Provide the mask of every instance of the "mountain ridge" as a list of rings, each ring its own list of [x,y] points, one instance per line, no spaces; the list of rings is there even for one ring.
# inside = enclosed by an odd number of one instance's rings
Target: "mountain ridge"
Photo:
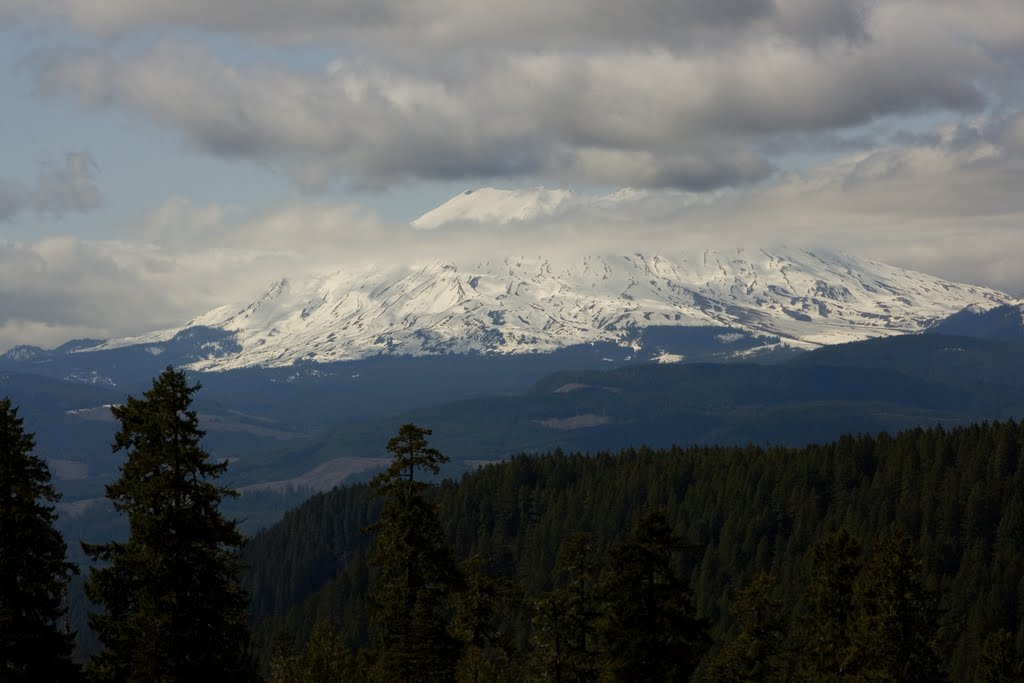
[[[991,308],[974,305],[969,306],[941,321],[926,331],[935,333],[956,335],[965,334],[995,341],[1016,342],[1024,341],[1024,299],[1019,299]]]
[[[160,345],[191,329],[208,328],[222,331],[227,338],[206,340],[189,368],[210,371],[256,366],[277,367],[303,362],[331,362],[385,355],[545,353],[568,346],[606,342],[639,349],[643,329],[654,326],[722,327],[765,338],[764,349],[778,344],[803,349],[867,338],[923,331],[967,306],[993,307],[1013,301],[1009,295],[979,286],[960,284],[833,251],[780,248],[773,249],[586,255],[571,257],[507,257],[469,264],[435,261],[419,266],[368,267],[276,282],[252,302],[218,307],[178,328],[73,349],[76,354],[146,345],[155,355]]]

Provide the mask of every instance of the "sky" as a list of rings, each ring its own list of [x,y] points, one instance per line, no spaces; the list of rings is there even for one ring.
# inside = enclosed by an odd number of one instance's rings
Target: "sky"
[[[173,326],[218,305],[253,298],[275,279],[360,264],[516,251],[588,250],[675,251],[693,247],[826,246],[944,277],[1024,294],[1024,7],[1016,0],[488,0],[0,0],[0,351],[22,343],[52,346],[77,337],[110,338]],[[462,225],[430,231],[414,230],[408,222],[464,190],[478,188],[567,188],[587,199],[626,189],[630,199],[613,218],[588,208],[512,226]]]

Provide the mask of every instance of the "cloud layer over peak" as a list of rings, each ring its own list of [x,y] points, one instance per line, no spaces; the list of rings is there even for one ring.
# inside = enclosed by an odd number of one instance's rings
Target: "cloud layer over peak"
[[[565,183],[704,190],[757,183],[779,166],[786,135],[854,130],[885,118],[900,120],[925,112],[977,113],[999,102],[1005,81],[1017,81],[1024,49],[1024,29],[1005,24],[1015,0],[985,0],[983,9],[946,2],[759,0],[615,3],[463,2],[217,3],[117,3],[65,0],[62,12],[84,30],[121,32],[146,26],[177,25],[211,28],[260,39],[295,40],[325,46],[351,45],[318,70],[273,64],[231,64],[201,44],[166,38],[149,49],[80,55],[56,60],[42,77],[48,92],[74,92],[85,105],[123,107],[180,132],[193,146],[213,155],[279,165],[306,189],[323,189],[339,179],[354,187],[379,187],[412,180],[443,180],[487,177]]]
[[[99,337],[142,332],[246,296],[285,275],[359,263],[465,257],[502,251],[669,249],[680,243],[716,246],[830,246],[941,276],[1024,293],[1018,258],[1024,251],[1024,32],[1020,0],[494,0],[0,0],[0,27],[10,68],[0,71],[0,85],[32,101],[3,111],[6,157],[0,160],[0,227],[31,242],[0,242],[0,345],[54,337],[67,330]],[[480,187],[572,189],[571,201],[505,224],[463,221],[420,232],[401,222],[427,209],[438,195]],[[367,207],[399,204],[387,221]]]

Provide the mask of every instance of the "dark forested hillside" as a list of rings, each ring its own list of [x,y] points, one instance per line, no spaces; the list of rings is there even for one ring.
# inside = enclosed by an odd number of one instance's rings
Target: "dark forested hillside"
[[[1024,414],[1024,364],[1020,363],[1021,345],[933,334],[900,336],[825,347],[776,364],[725,363],[636,364],[614,369],[557,371],[538,380],[524,393],[502,395],[498,392],[452,402],[439,403],[379,419],[337,423],[332,431],[296,445],[285,444],[275,458],[275,467],[294,476],[343,455],[379,455],[382,437],[404,422],[430,425],[436,435],[433,443],[453,459],[447,474],[456,476],[474,461],[500,459],[521,452],[617,450],[642,443],[659,449],[675,444],[745,445],[749,443],[800,446],[810,442],[831,441],[846,433],[894,432],[918,426],[956,426],[984,420],[1013,418]]]
[[[937,636],[945,667],[956,681],[972,675],[985,638],[1003,628],[1009,633],[1009,650],[1021,653],[1024,643],[1020,606],[1024,597],[1024,427],[1011,421],[945,429],[913,430],[894,435],[844,437],[836,442],[796,449],[783,447],[634,449],[591,456],[558,452],[485,466],[457,481],[443,481],[434,494],[457,560],[480,554],[491,571],[514,581],[528,595],[537,596],[562,584],[556,568],[561,545],[576,531],[588,531],[596,558],[623,540],[645,511],[662,507],[672,528],[688,548],[674,557],[675,568],[691,580],[698,613],[709,620],[716,648],[736,634],[736,621],[729,611],[740,590],[761,573],[773,576],[775,583],[758,578],[796,623],[806,610],[812,546],[831,532],[845,528],[869,558],[879,542],[896,530],[906,531],[923,563],[923,585],[937,597]],[[365,645],[367,637],[365,598],[370,575],[365,554],[368,540],[359,530],[374,520],[378,507],[368,504],[367,487],[354,485],[321,495],[288,514],[280,524],[256,536],[247,549],[257,637],[268,653],[274,638],[304,642],[318,619],[330,618],[352,648]],[[530,619],[515,620],[519,647],[528,648]]]

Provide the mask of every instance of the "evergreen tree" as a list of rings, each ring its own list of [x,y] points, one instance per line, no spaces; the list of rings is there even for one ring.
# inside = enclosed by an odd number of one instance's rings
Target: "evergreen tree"
[[[784,643],[788,625],[787,615],[781,602],[773,596],[777,583],[775,577],[762,573],[755,576],[749,585],[740,590],[732,606],[732,612],[736,618],[739,628],[737,636],[725,644],[708,666],[707,680],[717,683],[759,682],[768,683],[790,680]]]
[[[594,584],[597,569],[589,533],[575,532],[561,544],[556,570],[564,585],[535,602],[533,645],[534,670],[542,680],[583,682],[596,680],[598,671],[595,621],[600,615],[597,608]]]
[[[512,637],[504,627],[522,604],[522,591],[516,585],[501,577],[488,574],[483,560],[478,554],[461,563],[461,571],[466,585],[458,596],[454,618],[453,631],[463,644],[463,652],[455,678],[459,681],[478,683],[482,681],[512,680],[512,670],[516,654]]]
[[[598,569],[590,534],[577,532],[565,539],[561,546],[556,568],[560,579],[566,583],[561,591],[566,607],[567,626],[566,633],[568,680],[579,683],[596,680],[597,668],[597,636],[595,624],[600,614],[595,593],[595,582]]]
[[[867,565],[856,580],[854,599],[856,610],[852,633],[851,669],[861,680],[936,683],[945,679],[936,649],[938,622],[935,596],[925,588],[922,577],[923,570],[920,558],[910,537],[902,532],[895,532],[878,542]]]
[[[689,679],[709,645],[705,621],[696,617],[689,582],[675,571],[672,565],[672,556],[683,548],[681,539],[674,534],[663,510],[657,510],[644,515],[636,528],[625,542],[611,551],[607,570],[601,586],[604,607],[599,629],[603,646],[604,672],[612,680],[635,681],[684,681]]]
[[[796,640],[800,648],[798,675],[802,680],[813,681],[836,680],[846,673],[850,654],[850,626],[854,610],[854,583],[859,572],[861,549],[860,544],[843,528],[820,540],[811,551],[813,564],[811,578],[805,594],[806,607],[796,629]]]
[[[565,634],[569,628],[568,610],[564,591],[553,591],[532,600],[533,611],[531,641],[533,648],[531,655],[530,666],[532,674],[531,680],[558,683],[574,680],[572,670],[569,665],[568,646]]]
[[[340,635],[327,620],[319,620],[315,625],[309,640],[301,652],[280,652],[275,654],[270,663],[270,683],[333,683],[349,680],[359,680],[354,658],[344,643]]]
[[[416,478],[418,472],[425,471],[436,475],[448,458],[427,444],[430,431],[407,423],[386,445],[393,458],[389,468],[375,477],[370,484],[373,496],[384,499],[380,520],[367,529],[374,535],[370,561],[377,571],[370,593],[371,620],[375,630],[377,657],[374,676],[383,681],[432,681],[453,679],[460,652],[460,642],[450,631],[451,597],[462,582],[440,523],[436,506],[425,497],[429,484]]]
[[[1001,630],[989,635],[984,642],[978,657],[979,661],[974,679],[978,683],[1024,683],[1024,659],[1016,651],[1011,634],[1005,630]]]
[[[458,557],[487,552],[533,599],[554,587],[564,592],[566,580],[552,579],[560,542],[581,527],[591,531],[597,548],[616,541],[624,524],[644,505],[664,505],[674,528],[705,546],[696,568],[676,557],[673,566],[691,569],[699,613],[715,620],[715,633],[736,627],[725,608],[730,578],[768,570],[780,578],[776,595],[798,618],[791,642],[799,680],[859,680],[866,639],[858,617],[868,593],[850,589],[862,563],[853,537],[826,554],[810,554],[815,541],[844,526],[861,542],[897,525],[912,531],[923,562],[922,584],[940,590],[949,616],[941,620],[941,665],[957,681],[977,674],[984,636],[1004,628],[1014,636],[1016,651],[1024,651],[1019,605],[1024,604],[1024,429],[1020,423],[998,423],[875,436],[864,435],[804,448],[698,447],[651,452],[641,449],[612,453],[519,456],[474,470],[457,482],[442,482],[430,496],[444,513],[442,523]],[[292,633],[307,637],[318,616],[330,614],[353,648],[370,643],[364,607],[371,568],[362,560],[362,542],[352,543],[349,510],[376,518],[376,510],[366,504],[362,485],[324,494],[335,502],[321,515],[311,507],[304,513],[320,520],[301,534],[308,540],[297,546],[292,524],[270,531],[263,548],[274,548],[287,559],[252,584],[266,595],[298,577],[303,584],[304,568],[291,559],[306,553],[316,565],[316,582],[323,590],[289,594],[263,614],[280,613],[301,603],[288,620]],[[567,605],[545,597],[550,619],[535,618],[532,630],[514,623],[516,642],[549,643],[557,643],[561,670],[566,673]],[[963,539],[965,514],[973,497],[983,520],[969,544]],[[268,622],[262,630],[268,644],[275,625]],[[934,611],[925,610],[926,621],[936,622]],[[345,518],[343,529],[329,520]],[[983,496],[973,494],[980,483]]]
[[[92,568],[86,587],[87,596],[106,611],[89,615],[89,622],[105,648],[89,662],[90,675],[101,681],[139,681],[242,680],[252,672],[248,658],[247,597],[240,585],[238,550],[244,541],[234,522],[223,517],[218,508],[223,497],[238,494],[211,481],[224,474],[228,463],[211,463],[209,454],[201,448],[197,414],[189,408],[198,385],[188,387],[185,374],[167,367],[140,400],[129,396],[125,404],[111,409],[120,426],[112,448],[127,454],[119,479],[105,489],[116,510],[127,515],[130,529],[129,540],[98,545],[82,544],[85,551],[101,566]]]
[[[75,569],[66,559],[66,544],[54,526],[56,515],[53,505],[60,497],[50,483],[50,472],[45,462],[33,454],[34,436],[23,429],[23,423],[8,398],[0,399],[0,680],[34,682],[67,681],[77,677],[77,670],[70,658],[74,637],[61,623],[67,616],[66,595],[68,582]]]

